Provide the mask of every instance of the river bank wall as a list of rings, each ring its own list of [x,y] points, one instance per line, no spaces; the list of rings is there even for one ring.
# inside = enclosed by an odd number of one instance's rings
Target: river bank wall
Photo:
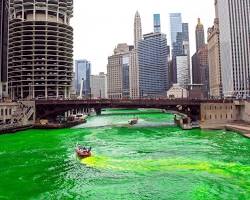
[[[201,106],[201,116],[200,127],[201,129],[220,130],[231,130],[239,133],[246,137],[250,137],[250,102],[246,101],[235,101],[232,103],[202,103]]]
[[[14,132],[27,129],[32,128],[35,122],[35,102],[33,101],[19,101],[15,102],[9,101],[11,102],[1,102],[0,105],[0,134],[7,133],[14,133]]]

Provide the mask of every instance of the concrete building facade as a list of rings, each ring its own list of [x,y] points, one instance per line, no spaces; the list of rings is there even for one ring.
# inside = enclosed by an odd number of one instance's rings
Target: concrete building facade
[[[202,89],[204,96],[204,97],[208,97],[209,93],[209,73],[208,54],[208,47],[207,45],[203,45],[194,55],[192,58],[192,65],[193,83],[196,84],[203,84]]]
[[[220,48],[219,28],[219,21],[217,17],[214,21],[214,23],[213,27],[209,28],[208,31],[208,40],[207,38],[208,46],[208,51],[209,71],[209,80],[210,96],[213,97],[218,98],[222,97],[222,87],[221,68]]]
[[[190,75],[189,64],[189,60],[187,55],[184,55],[180,56],[176,56],[177,75],[177,84],[182,87],[185,88],[187,88],[190,83]]]
[[[9,17],[9,1],[7,0],[2,0],[0,3],[0,100],[5,96],[7,96],[8,89],[7,88],[7,76],[8,58],[8,36],[9,20],[8,15]]]
[[[107,92],[107,75],[102,72],[100,73],[98,74],[100,75],[91,75],[90,79],[90,83],[91,91],[92,98],[98,98],[103,99],[101,98],[106,98],[108,97]]]
[[[38,0],[30,0],[22,1],[10,0],[10,18],[9,41],[9,67],[8,69],[9,89],[12,99],[22,98],[48,98],[69,97],[72,79],[73,67],[73,29],[70,25],[70,20],[73,14],[73,0],[48,0],[44,1]]]
[[[129,46],[125,43],[120,43],[114,50],[114,55],[110,56],[108,59],[107,71],[108,89],[108,98],[114,99],[129,98],[129,86],[127,85],[129,82],[129,64]],[[123,73],[125,72],[126,74]]]
[[[135,99],[139,98],[139,71],[138,54],[137,49],[135,49],[130,52],[130,62],[129,67],[130,65],[129,72],[130,90],[130,98]]]
[[[250,10],[250,0],[216,0],[215,3],[217,18],[219,19],[220,37],[221,63],[222,78],[223,92],[224,96],[235,97],[244,97],[250,96],[250,58],[249,54],[250,50],[250,39],[249,35],[250,31],[250,20],[249,16]]]
[[[239,119],[238,112],[236,107],[234,103],[203,103],[201,106],[201,128],[206,129],[224,129],[226,124],[234,121],[238,119]]]
[[[134,22],[134,49],[130,51],[129,70],[129,76],[130,94],[130,98],[134,99],[139,98],[139,73],[138,54],[138,44],[141,39],[142,41],[142,29],[141,20],[138,10],[135,15]]]
[[[164,95],[169,88],[168,64],[169,49],[167,43],[166,35],[159,33],[150,33],[144,35],[144,40],[139,41],[138,50],[139,72],[139,92],[141,97],[152,97]]]
[[[202,90],[204,95],[204,97],[206,97],[210,96],[209,91],[209,71],[208,54],[208,48],[207,44],[205,45],[199,49],[197,53],[199,61],[200,68],[201,72],[201,84],[203,84]]]
[[[76,94],[79,95],[81,91],[81,84],[83,80],[83,88],[82,95],[86,97],[89,97],[91,92],[90,82],[91,68],[91,63],[85,59],[81,60],[76,60],[75,63],[75,84]]]
[[[33,126],[35,122],[36,113],[35,102],[33,101],[22,101],[24,102],[18,101],[20,102],[8,102],[0,103],[0,133],[3,132],[10,132],[10,130],[12,130],[16,128],[20,128],[28,126]]]
[[[192,61],[192,83],[195,84],[200,84],[201,82],[201,73],[198,57],[197,52],[195,53],[194,54],[191,59]]]
[[[142,38],[142,29],[141,18],[139,12],[137,11],[134,18],[134,48],[137,49],[138,47],[138,43]]]
[[[178,84],[173,84],[173,85],[167,92],[167,98],[176,99],[180,98],[184,99],[182,98],[186,98],[188,97],[188,93],[187,89],[186,89],[182,87]]]

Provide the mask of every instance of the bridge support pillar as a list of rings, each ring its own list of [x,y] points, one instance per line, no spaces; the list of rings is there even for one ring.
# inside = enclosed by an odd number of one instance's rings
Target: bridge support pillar
[[[96,115],[101,115],[101,108],[95,108]]]

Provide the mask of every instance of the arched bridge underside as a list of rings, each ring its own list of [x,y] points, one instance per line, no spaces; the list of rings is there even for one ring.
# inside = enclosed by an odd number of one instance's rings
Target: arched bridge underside
[[[96,110],[97,114],[101,114],[101,109],[112,108],[129,108],[127,109],[134,108],[132,109],[139,108],[151,108],[164,109],[173,111],[177,111],[187,115],[194,119],[198,119],[200,115],[200,109],[202,101],[207,103],[211,101],[203,100],[179,99],[162,99],[158,100],[154,99],[146,99],[128,100],[114,99],[110,100],[106,99],[96,100],[92,100],[36,100],[36,119],[55,119],[57,115],[62,115],[66,112],[72,110],[80,110],[89,108],[93,108]],[[216,103],[213,99],[212,103]]]

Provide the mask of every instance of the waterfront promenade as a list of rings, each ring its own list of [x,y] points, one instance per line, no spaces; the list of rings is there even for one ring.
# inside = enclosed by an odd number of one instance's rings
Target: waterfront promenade
[[[250,139],[250,123],[248,123],[243,121],[239,121],[237,122],[233,122],[227,125],[226,126],[226,130],[238,132],[239,133],[245,137]]]

